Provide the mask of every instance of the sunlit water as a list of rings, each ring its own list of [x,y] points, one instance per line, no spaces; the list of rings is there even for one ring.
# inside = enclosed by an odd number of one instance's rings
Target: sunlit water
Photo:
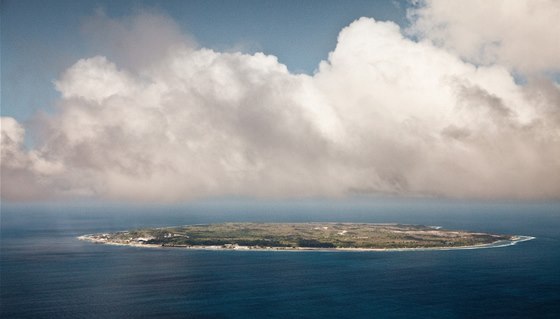
[[[244,205],[237,202],[192,205],[184,207],[108,207],[1,206],[1,318],[140,318],[144,317],[195,318],[560,318],[560,207],[558,203],[536,204],[503,204],[421,201],[387,202],[299,202],[295,204],[267,203]],[[506,247],[470,250],[383,252],[206,251],[171,249],[152,249],[94,244],[76,239],[79,235],[141,227],[168,226],[227,221],[305,222],[310,221],[393,222],[442,226],[446,228],[534,236],[533,240]]]

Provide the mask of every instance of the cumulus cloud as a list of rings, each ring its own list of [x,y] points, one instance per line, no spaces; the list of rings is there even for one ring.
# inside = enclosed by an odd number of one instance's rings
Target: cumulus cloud
[[[61,95],[56,114],[41,117],[35,122],[41,133],[36,150],[26,150],[23,145],[24,128],[11,118],[2,118],[2,197],[9,199],[79,196],[124,200],[175,201],[226,195],[261,197],[343,196],[356,193],[489,198],[560,198],[560,88],[544,77],[525,85],[516,84],[507,65],[494,63],[478,66],[465,61],[453,51],[426,41],[414,41],[405,37],[397,24],[361,18],[340,32],[336,49],[322,62],[314,75],[293,74],[273,56],[261,54],[224,53],[177,43],[146,63],[121,64],[102,55],[81,59],[64,72],[55,84]],[[125,33],[140,32],[128,25]]]
[[[154,9],[148,11],[144,9],[133,14],[115,19],[108,16],[102,9],[98,9],[95,14],[85,20],[81,31],[91,45],[93,51],[107,56],[121,67],[135,69],[146,67],[162,58],[171,50],[179,48],[185,49],[198,47],[194,37],[181,31],[176,22]]]
[[[1,175],[2,179],[0,187],[2,198],[18,200],[27,200],[48,198],[53,195],[48,187],[51,182],[48,177],[56,173],[61,173],[61,166],[54,162],[46,160],[38,151],[26,151],[23,147],[25,130],[15,119],[8,117],[1,117],[0,127],[1,133],[0,145],[1,149]]]
[[[515,1],[501,0],[487,1],[483,0],[461,1],[435,0],[423,0],[418,8],[408,11],[414,23],[410,31],[415,34],[432,40],[437,44],[448,49],[466,59],[475,63],[487,65],[498,63],[514,69],[518,72],[529,73],[547,71],[560,72],[560,26],[558,22],[560,18],[560,4],[555,0],[519,0]]]

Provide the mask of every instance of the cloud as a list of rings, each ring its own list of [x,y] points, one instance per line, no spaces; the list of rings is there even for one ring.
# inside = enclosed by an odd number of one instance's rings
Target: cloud
[[[92,51],[106,56],[123,68],[136,69],[148,66],[160,60],[171,50],[179,48],[184,49],[193,49],[198,46],[194,37],[181,31],[176,22],[163,13],[153,9],[137,10],[134,14],[116,19],[107,16],[103,9],[98,9],[95,14],[87,18],[82,25],[82,33],[91,47]]]
[[[421,37],[426,38],[472,62],[485,65],[500,64],[524,73],[530,73],[546,71],[560,72],[560,26],[557,22],[560,16],[560,4],[555,0],[527,0],[511,1],[503,0],[487,1],[481,0],[461,1],[426,0],[416,9],[410,10],[409,14],[414,21],[410,31]]]
[[[28,200],[48,198],[55,195],[49,189],[51,181],[48,176],[60,173],[62,168],[57,163],[46,160],[38,151],[26,151],[23,146],[25,130],[15,119],[8,117],[1,117],[0,125],[1,135],[0,143],[1,151],[1,160],[0,164],[2,181],[0,187],[2,198],[17,200]]]
[[[336,49],[322,62],[314,75],[293,74],[273,56],[261,54],[225,53],[178,43],[146,62],[123,64],[100,55],[79,60],[62,74],[55,84],[61,95],[56,114],[39,117],[33,127],[41,131],[37,148],[27,151],[23,145],[23,127],[10,118],[2,118],[2,199],[62,198],[81,196],[105,199],[140,201],[178,201],[225,195],[264,197],[344,196],[358,193],[479,198],[560,198],[560,149],[559,86],[543,77],[524,85],[516,84],[508,67],[493,63],[480,67],[464,61],[453,52],[424,40],[417,42],[404,37],[397,24],[361,18],[340,32]],[[127,25],[125,35],[143,31]],[[133,17],[142,26],[146,17]],[[135,49],[124,46],[122,56]],[[162,25],[174,28],[171,22]]]

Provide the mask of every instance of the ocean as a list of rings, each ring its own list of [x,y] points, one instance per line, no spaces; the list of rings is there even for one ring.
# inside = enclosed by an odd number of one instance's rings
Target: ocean
[[[560,203],[480,202],[411,199],[407,200],[357,200],[305,200],[290,202],[223,200],[171,206],[75,204],[2,204],[0,243],[0,318],[359,318],[560,318]],[[80,241],[76,237],[84,234],[122,230],[134,228],[222,222],[228,221],[297,222],[391,222],[440,226],[446,228],[534,236],[534,240],[503,248],[439,251],[373,252],[215,251],[127,247],[96,244]]]

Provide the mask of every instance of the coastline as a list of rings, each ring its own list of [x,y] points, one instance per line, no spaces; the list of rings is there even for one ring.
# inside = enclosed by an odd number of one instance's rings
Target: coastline
[[[94,234],[89,234],[78,236],[77,239],[97,244],[101,244],[119,246],[126,246],[144,248],[177,249],[217,251],[275,251],[298,252],[388,252],[411,251],[436,251],[459,250],[498,248],[512,246],[518,243],[532,240],[536,238],[531,236],[515,235],[512,240],[499,240],[495,242],[484,244],[464,246],[446,247],[430,247],[408,248],[335,248],[291,247],[258,247],[233,245],[228,247],[220,246],[165,246],[153,244],[133,243],[125,243],[115,242],[93,238]]]

